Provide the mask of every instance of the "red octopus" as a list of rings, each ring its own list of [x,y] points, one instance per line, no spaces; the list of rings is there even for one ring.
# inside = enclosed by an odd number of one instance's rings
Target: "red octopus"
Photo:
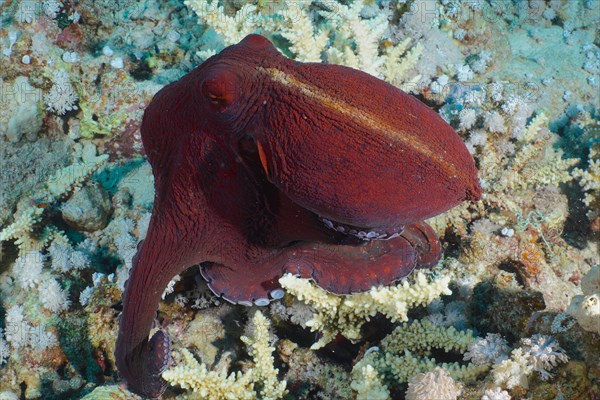
[[[251,35],[206,61],[187,75],[159,91],[145,111],[141,129],[143,144],[155,177],[155,201],[147,237],[138,250],[125,290],[116,355],[118,369],[133,391],[152,397],[159,397],[166,386],[160,375],[170,362],[171,341],[162,329],[148,339],[161,295],[172,277],[197,264],[213,291],[230,302],[263,305],[284,295],[277,280],[286,272],[313,279],[318,285],[336,294],[364,291],[375,285],[388,284],[408,275],[414,268],[436,265],[442,253],[435,231],[421,221],[445,211],[466,200],[478,200],[481,194],[474,162],[458,135],[434,111],[399,89],[368,74],[343,66],[296,62],[281,55],[266,37]]]

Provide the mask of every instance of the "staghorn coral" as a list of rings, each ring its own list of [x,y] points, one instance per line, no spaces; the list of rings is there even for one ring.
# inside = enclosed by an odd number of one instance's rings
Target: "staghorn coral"
[[[45,225],[41,235],[33,235],[35,225],[41,222],[44,212],[47,208],[47,204],[54,204],[60,201],[61,197],[65,196],[75,190],[87,179],[104,165],[108,158],[107,154],[91,158],[87,163],[75,163],[58,171],[48,178],[42,189],[38,190],[40,196],[37,200],[35,205],[30,206],[23,210],[13,223],[4,228],[0,233],[0,243],[15,238],[15,243],[19,248],[21,254],[36,249],[41,249],[51,240],[62,233],[53,225]]]
[[[362,0],[355,0],[347,4],[336,1],[324,3],[308,0],[293,2],[279,2],[265,7],[258,4],[245,4],[232,16],[228,15],[218,0],[186,0],[185,4],[197,14],[200,23],[207,25],[218,34],[224,47],[237,43],[248,34],[258,32],[267,37],[281,35],[290,42],[289,47],[279,48],[285,51],[289,50],[297,61],[310,62],[326,61],[330,63],[341,64],[362,70],[398,86],[404,83],[418,81],[420,76],[408,78],[408,72],[413,68],[424,51],[424,47],[418,43],[409,50],[410,38],[395,44],[388,40],[381,46],[384,33],[390,29],[387,13],[382,10],[374,16],[366,17],[362,11],[365,6]],[[211,48],[199,51],[197,55],[203,59],[215,54],[222,48]],[[316,7],[321,18],[314,25],[311,13],[311,6]]]
[[[187,7],[194,11],[198,17],[201,24],[208,25],[220,35],[223,39],[225,46],[231,45],[240,41],[246,36],[258,28],[263,16],[258,11],[258,7],[252,4],[247,4],[237,11],[234,16],[226,16],[224,6],[220,5],[218,0],[187,0],[183,2]]]
[[[476,122],[471,132],[474,140],[470,143],[480,167],[479,175],[484,191],[483,199],[476,207],[458,208],[433,219],[439,233],[443,232],[448,225],[461,240],[461,255],[458,260],[468,272],[478,274],[485,270],[491,274],[496,273],[499,266],[514,269],[523,283],[544,293],[544,299],[551,308],[565,308],[568,297],[553,294],[573,292],[573,285],[560,278],[564,275],[577,274],[584,261],[580,252],[563,239],[561,235],[570,213],[568,198],[558,186],[573,179],[567,170],[578,160],[574,159],[562,159],[553,142],[558,137],[549,131],[547,118],[541,113],[524,126],[528,114],[519,115],[522,109],[532,109],[517,98],[494,98],[497,85],[492,85],[492,92],[488,102],[482,103],[480,112],[502,118],[503,132],[494,132],[486,118],[482,121],[484,129],[480,128],[480,121]],[[494,229],[479,230],[479,221],[483,220],[496,225]],[[481,131],[486,133],[485,142],[475,138]],[[454,120],[455,125],[459,126],[460,121]],[[465,221],[473,221],[469,227]]]
[[[280,280],[281,285],[291,294],[314,308],[316,312],[311,320],[305,323],[311,330],[322,332],[322,337],[311,348],[316,349],[321,348],[340,334],[349,339],[360,339],[360,327],[379,312],[383,314],[394,322],[408,320],[407,314],[409,309],[421,305],[426,305],[441,295],[451,293],[448,287],[450,280],[450,276],[443,276],[430,282],[423,273],[419,272],[414,279],[414,284],[406,280],[394,287],[375,287],[368,292],[351,295],[340,296],[329,293],[313,284],[309,280],[295,277],[290,274],[284,275]]]
[[[81,163],[75,163],[58,171],[49,178],[46,184],[46,187],[51,197],[50,200],[58,199],[62,196],[74,190],[74,188],[78,187],[93,174],[101,168],[105,164],[108,159],[108,155],[99,155],[101,156],[93,157]]]
[[[584,193],[583,203],[590,208],[587,215],[590,220],[597,218],[600,214],[598,210],[600,207],[600,145],[597,145],[591,148],[589,156],[588,165],[585,169],[575,168],[572,173],[572,176],[577,179]]]
[[[278,370],[274,368],[274,360],[272,353],[275,349],[270,344],[269,323],[262,313],[256,312],[252,321],[252,337],[242,336],[241,339],[248,347],[248,352],[254,361],[253,374],[253,379],[261,385],[258,393],[261,398],[266,398],[275,399],[283,397],[286,392],[286,382],[277,380]]]
[[[33,248],[30,244],[32,240],[30,236],[33,230],[33,226],[41,220],[41,216],[44,210],[42,207],[30,207],[24,211],[17,217],[13,223],[5,227],[0,233],[0,243],[11,239],[15,239],[15,244],[20,247],[22,254]]]
[[[380,54],[378,50],[382,35],[389,29],[388,15],[381,11],[372,18],[364,18],[362,12],[364,5],[362,1],[356,0],[348,5],[333,3],[329,4],[330,11],[321,11],[320,14],[329,22],[329,31],[333,33],[333,45],[325,50],[327,62],[341,64],[358,69],[384,79],[398,87],[405,82],[407,73],[416,63],[424,50],[424,46],[418,43],[408,51],[411,40],[408,38],[395,45],[390,42],[386,42],[385,50]],[[415,82],[421,78],[417,75],[411,78],[409,82]]]
[[[411,323],[402,325],[398,327],[381,342],[384,349],[394,353],[399,353],[407,349],[413,352],[426,355],[433,348],[438,348],[442,349],[446,352],[454,351],[465,352],[474,340],[473,332],[469,330],[463,331],[459,331],[452,327],[449,328],[437,326],[427,320],[416,320]]]
[[[321,54],[325,49],[329,39],[326,31],[322,30],[316,30],[311,21],[311,16],[308,11],[313,0],[301,0],[294,3],[288,2],[286,10],[277,10],[273,17],[280,17],[284,24],[279,23],[274,20],[269,23],[269,31],[278,32],[291,43],[289,49],[295,56],[296,60],[304,62],[319,62],[323,59]]]
[[[357,392],[356,399],[359,400],[385,400],[390,398],[389,390],[386,385],[383,384],[378,372],[371,365],[367,364],[368,365],[361,366],[358,374],[363,379],[359,380],[354,380],[351,385],[352,389]]]
[[[254,363],[253,367],[246,371],[228,374],[225,367],[218,371],[208,371],[206,365],[198,362],[190,352],[184,349],[173,353],[179,363],[173,367],[166,370],[163,374],[163,378],[169,383],[178,385],[185,389],[191,389],[191,393],[185,398],[214,400],[223,399],[279,399],[286,393],[286,381],[279,382],[277,376],[278,370],[273,367],[274,360],[272,354],[274,348],[270,346],[269,323],[262,313],[256,312],[253,320],[254,330],[252,339],[243,335],[242,340],[247,346]]]
[[[178,385],[184,389],[191,389],[192,393],[186,398],[197,399],[221,399],[234,398],[242,400],[249,399],[256,399],[256,393],[253,389],[253,386],[251,374],[244,374],[239,372],[228,375],[226,369],[222,369],[219,371],[208,371],[205,365],[199,363],[189,351],[182,349],[179,351],[174,351],[172,355],[176,363],[176,366],[167,370],[163,374],[163,378],[171,384]]]
[[[578,159],[563,159],[560,154],[552,149],[553,136],[548,129],[548,117],[542,112],[531,121],[518,141],[513,155],[507,157],[502,149],[495,148],[500,143],[488,141],[484,147],[480,157],[480,179],[485,190],[484,202],[491,207],[497,207],[503,210],[507,210],[515,214],[522,213],[522,206],[517,203],[516,199],[525,199],[525,196],[518,196],[514,194],[527,190],[538,189],[548,185],[558,186],[573,179],[567,171],[572,166],[577,163]]]

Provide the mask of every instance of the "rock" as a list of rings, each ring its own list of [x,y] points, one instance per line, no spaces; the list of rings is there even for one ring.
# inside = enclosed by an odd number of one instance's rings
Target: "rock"
[[[543,310],[546,306],[541,292],[529,290],[522,290],[511,288],[503,288],[492,282],[487,280],[475,285],[470,306],[471,319],[475,328],[482,333],[492,332],[501,334],[510,342],[514,342],[522,337],[530,319],[534,312]]]
[[[11,391],[3,391],[1,392],[0,393],[0,400],[19,400],[19,398],[16,394]]]
[[[600,334],[600,266],[597,265],[591,268],[581,282],[581,287],[584,295],[574,296],[566,312],[570,315],[576,318],[581,327],[587,331],[594,332]]]
[[[108,386],[101,386],[96,388],[90,393],[83,397],[82,400],[140,400],[140,397],[128,391],[122,387],[118,385],[110,385]]]
[[[31,142],[37,139],[37,133],[41,130],[43,121],[43,116],[40,103],[42,96],[41,90],[30,85],[28,78],[20,76],[15,79],[14,84],[5,83],[3,87],[3,106],[0,110],[0,136],[6,136],[11,143],[18,143],[24,137]]]
[[[66,201],[62,207],[62,216],[67,224],[77,230],[92,232],[103,228],[107,226],[109,216],[112,212],[111,203],[107,193],[101,185],[94,181],[90,181],[82,189],[74,193],[68,201]]]

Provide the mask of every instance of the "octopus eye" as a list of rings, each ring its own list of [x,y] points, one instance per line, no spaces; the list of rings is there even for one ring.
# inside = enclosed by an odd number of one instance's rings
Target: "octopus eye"
[[[208,92],[206,96],[212,104],[219,104],[222,98],[218,95],[210,92]]]
[[[218,112],[222,112],[228,109],[234,102],[236,98],[236,80],[234,75],[226,72],[227,71],[216,71],[216,73],[212,74],[203,82],[202,89],[202,93],[210,105]]]

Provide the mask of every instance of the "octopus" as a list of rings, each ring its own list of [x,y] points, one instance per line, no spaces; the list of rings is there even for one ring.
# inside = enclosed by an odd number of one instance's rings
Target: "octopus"
[[[166,385],[160,375],[170,364],[171,340],[161,328],[149,338],[161,296],[172,277],[196,265],[214,293],[235,304],[262,306],[285,295],[277,280],[286,272],[311,280],[331,293],[348,294],[367,290],[374,285],[388,285],[408,275],[414,269],[436,265],[442,252],[438,236],[423,220],[446,211],[464,201],[478,201],[482,191],[472,157],[455,131],[426,105],[392,85],[360,71],[345,66],[297,62],[283,56],[267,38],[253,34],[207,60],[185,76],[161,89],[146,108],[141,127],[143,145],[154,175],[155,199],[146,239],[140,243],[123,295],[116,351],[117,368],[131,390],[152,398],[161,397]]]

